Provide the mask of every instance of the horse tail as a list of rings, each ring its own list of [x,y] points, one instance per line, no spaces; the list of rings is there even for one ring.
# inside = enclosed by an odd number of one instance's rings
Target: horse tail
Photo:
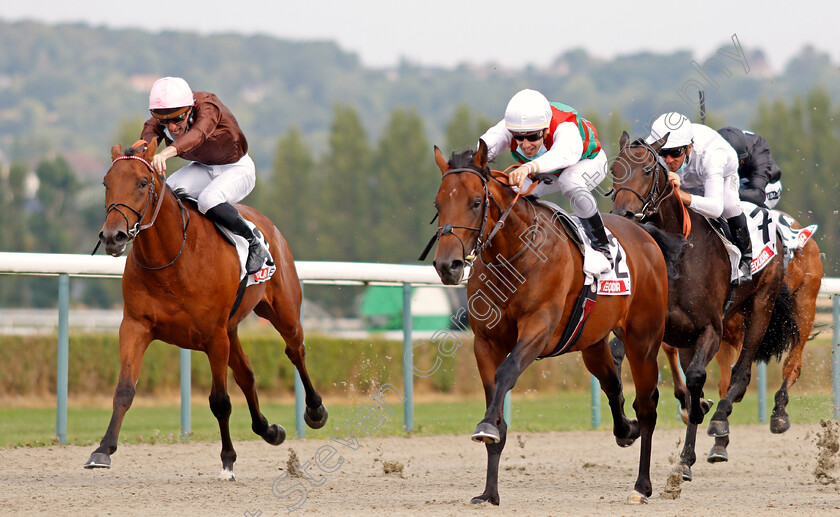
[[[758,348],[753,362],[768,361],[774,357],[779,361],[784,353],[800,343],[799,330],[793,307],[793,296],[786,284],[782,283],[782,288],[775,301],[771,318],[763,339]]]
[[[687,240],[680,235],[668,233],[658,228],[651,223],[645,223],[640,225],[656,242],[662,252],[667,268],[668,277],[671,281],[676,280],[680,277],[678,265],[688,246]]]

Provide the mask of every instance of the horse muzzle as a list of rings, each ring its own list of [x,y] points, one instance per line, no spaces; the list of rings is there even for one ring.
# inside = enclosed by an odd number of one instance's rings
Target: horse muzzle
[[[127,233],[119,230],[107,229],[103,227],[102,231],[99,234],[99,238],[100,242],[103,246],[106,253],[112,256],[117,257],[121,256],[125,250],[129,241],[129,237]]]
[[[463,277],[465,266],[465,262],[462,260],[455,259],[453,260],[443,260],[441,261],[435,260],[433,264],[443,284],[448,285],[459,285]]]

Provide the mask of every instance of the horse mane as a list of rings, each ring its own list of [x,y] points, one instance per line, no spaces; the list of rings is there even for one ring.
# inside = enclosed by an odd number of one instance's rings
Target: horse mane
[[[460,152],[453,151],[448,162],[453,169],[465,168],[469,168],[477,171],[487,180],[489,169],[486,167],[482,169],[477,168],[473,162],[476,151],[471,149],[467,149]]]

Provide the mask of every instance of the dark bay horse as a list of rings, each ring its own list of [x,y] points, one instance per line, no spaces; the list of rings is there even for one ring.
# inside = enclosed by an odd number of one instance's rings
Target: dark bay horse
[[[615,191],[612,212],[631,219],[638,218],[672,234],[683,234],[690,227],[687,239],[690,245],[678,265],[680,275],[670,282],[667,321],[664,342],[679,349],[680,362],[685,373],[686,392],[674,392],[688,410],[688,424],[685,441],[678,468],[686,481],[691,479],[691,466],[696,462],[695,447],[697,426],[701,424],[708,407],[703,404],[703,389],[706,378],[706,368],[718,351],[724,330],[724,322],[734,317],[742,318],[744,325],[742,350],[732,372],[732,380],[726,395],[719,403],[710,423],[709,434],[718,437],[729,436],[728,417],[732,410],[732,404],[742,399],[750,380],[752,362],[780,355],[798,340],[798,333],[792,311],[790,293],[783,282],[784,270],[782,259],[777,256],[747,284],[730,291],[730,262],[723,244],[706,218],[691,209],[682,206],[657,156],[668,135],[648,146],[641,138],[630,144],[628,135],[625,131],[620,140],[620,153],[612,165]],[[777,249],[783,249],[777,236]]]
[[[786,410],[789,399],[788,391],[800,376],[802,365],[802,353],[806,342],[811,338],[816,310],[816,300],[819,293],[823,271],[819,248],[814,239],[810,239],[801,250],[797,250],[786,267],[784,281],[792,296],[794,316],[799,332],[799,338],[784,360],[782,383],[775,395],[775,402],[769,424],[771,432],[775,434],[785,433],[790,427],[790,420]],[[736,314],[726,321],[720,348],[715,358],[720,368],[719,394],[721,398],[725,397],[729,387],[731,376],[731,368],[740,353],[743,344],[744,326],[743,316]],[[686,388],[679,371],[677,350],[664,344],[663,349],[668,356],[675,386],[675,392],[685,392]],[[728,436],[716,437],[716,442],[707,458],[709,462],[728,461],[728,456],[726,450],[729,440]],[[798,229],[802,226],[797,222],[791,226]]]
[[[326,423],[327,413],[306,372],[303,328],[300,322],[301,288],[291,253],[279,231],[265,216],[246,206],[237,207],[245,217],[255,223],[267,239],[277,270],[269,280],[246,288],[238,308],[231,315],[240,282],[240,264],[234,247],[225,242],[214,226],[191,205],[181,202],[166,185],[164,177],[155,173],[150,165],[157,146],[153,143],[144,149],[129,148],[124,153],[118,145],[112,148],[113,163],[104,179],[107,215],[99,237],[108,254],[119,257],[133,238],[133,246],[127,260],[122,280],[124,315],[119,329],[120,357],[119,377],[113,401],[113,414],[101,443],[85,464],[85,468],[110,467],[110,454],[116,452],[118,436],[123,419],[133,400],[144,354],[151,341],[156,339],[187,349],[203,351],[207,354],[212,372],[212,386],[209,399],[211,411],[219,422],[222,444],[222,480],[236,480],[232,470],[236,455],[229,433],[230,400],[227,389],[228,368],[247,399],[254,432],[273,445],[283,443],[286,433],[282,426],[270,424],[260,411],[253,372],[237,334],[237,325],[252,311],[270,321],[286,342],[286,354],[299,371],[306,393],[306,420],[310,427],[319,428]]]
[[[488,457],[486,487],[472,502],[499,504],[498,475],[500,457],[506,442],[507,426],[503,418],[503,400],[521,374],[534,360],[552,354],[571,319],[576,300],[585,287],[581,253],[551,209],[526,198],[521,198],[508,186],[504,175],[487,167],[487,146],[481,140],[478,150],[454,154],[448,162],[435,146],[435,160],[443,176],[435,203],[440,222],[434,265],[444,285],[458,284],[475,248],[476,256],[467,286],[475,354],[487,404],[486,415],[476,428],[472,439],[486,443]],[[614,422],[613,431],[619,446],[627,447],[641,436],[639,467],[631,502],[642,503],[653,493],[649,474],[652,436],[656,421],[658,368],[656,358],[664,330],[668,291],[666,263],[658,243],[640,226],[623,218],[605,215],[605,223],[626,250],[633,294],[622,296],[599,296],[576,343],[566,351],[580,351],[587,368],[599,381],[608,398]],[[621,381],[607,342],[611,330],[624,338],[636,390],[634,407],[638,420],[626,418]],[[669,254],[682,247],[674,239]]]

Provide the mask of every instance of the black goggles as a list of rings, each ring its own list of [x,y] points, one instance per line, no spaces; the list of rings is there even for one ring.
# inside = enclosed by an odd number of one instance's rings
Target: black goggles
[[[526,140],[530,142],[534,142],[542,138],[543,138],[543,130],[534,133],[522,134],[512,133],[512,138],[517,141],[521,141]]]
[[[660,150],[658,154],[661,157],[665,157],[678,158],[684,154],[686,150],[687,146],[680,147],[669,149]]]

